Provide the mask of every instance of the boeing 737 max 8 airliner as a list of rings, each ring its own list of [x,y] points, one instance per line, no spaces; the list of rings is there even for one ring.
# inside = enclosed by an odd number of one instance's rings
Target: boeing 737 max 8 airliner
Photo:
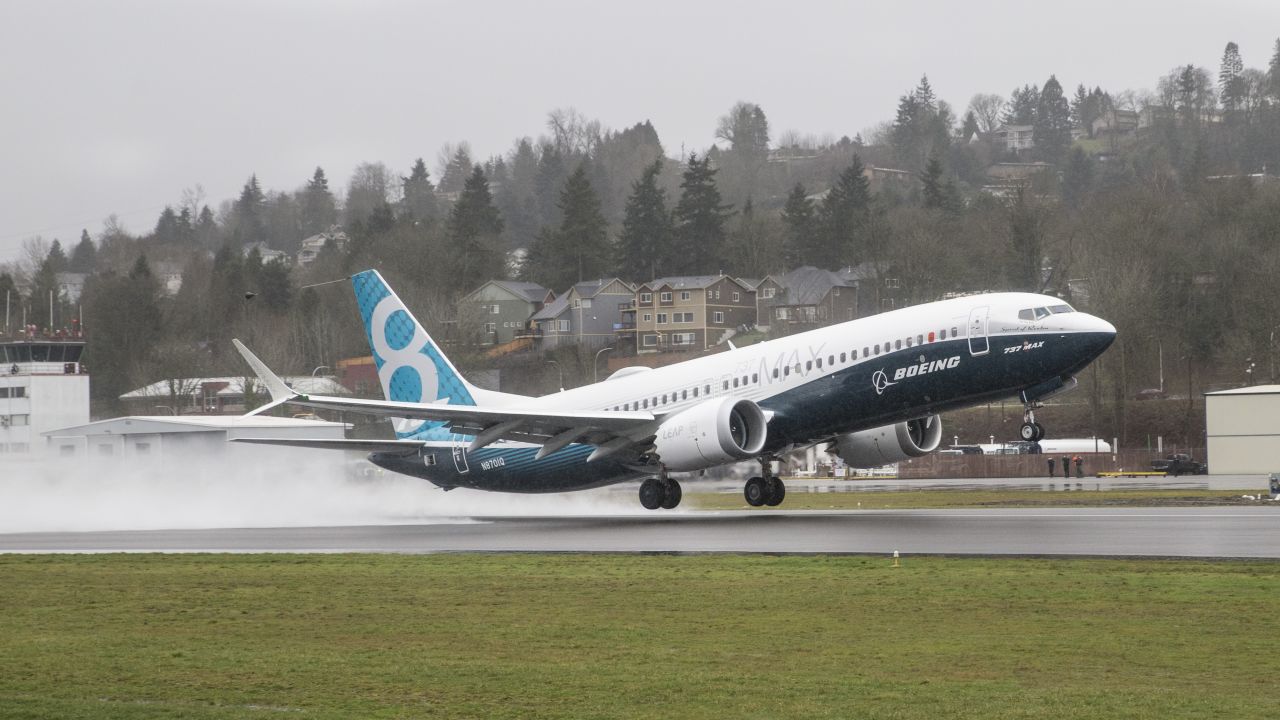
[[[1024,293],[995,293],[967,296],[901,309],[658,368],[628,367],[601,382],[540,397],[486,391],[468,383],[380,276],[370,269],[351,278],[386,401],[314,396],[295,392],[240,343],[234,343],[270,392],[273,401],[254,413],[282,404],[392,417],[397,440],[239,439],[245,442],[366,451],[371,462],[389,470],[425,479],[441,487],[531,493],[577,490],[644,478],[638,495],[645,508],[673,508],[681,501],[681,487],[668,473],[686,473],[751,459],[759,461],[762,473],[746,482],[743,494],[751,505],[778,505],[786,495],[772,462],[791,450],[824,443],[851,467],[876,467],[933,452],[943,438],[939,413],[1015,396],[1025,405],[1022,438],[1035,441],[1045,434],[1033,415],[1041,400],[1075,386],[1075,376],[1114,341],[1115,326],[1050,296]]]

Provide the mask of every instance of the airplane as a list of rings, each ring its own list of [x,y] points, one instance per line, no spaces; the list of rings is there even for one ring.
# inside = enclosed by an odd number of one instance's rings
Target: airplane
[[[464,488],[513,493],[549,493],[587,489],[640,479],[639,502],[649,510],[678,506],[683,490],[671,473],[695,473],[717,466],[755,459],[762,471],[744,482],[744,498],[752,507],[781,505],[787,490],[772,468],[783,454],[823,443],[850,467],[867,469],[922,456],[938,449],[942,436],[940,413],[1016,396],[1025,407],[1021,438],[1034,441],[1046,434],[1033,415],[1044,399],[1076,386],[1075,376],[1112,345],[1117,330],[1110,322],[1075,309],[1056,296],[1014,292],[969,295],[895,310],[660,367],[625,367],[597,383],[536,397],[485,390],[468,382],[376,270],[365,270],[350,278],[386,400],[309,395],[294,391],[238,340],[232,341],[270,393],[271,400],[251,415],[283,404],[392,418],[395,440],[236,438],[238,442],[364,451],[376,466],[429,481],[442,489]]]

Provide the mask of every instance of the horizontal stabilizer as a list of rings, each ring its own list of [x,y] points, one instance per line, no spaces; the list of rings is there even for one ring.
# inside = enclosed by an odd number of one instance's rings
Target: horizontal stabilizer
[[[232,441],[253,444],[264,444],[310,448],[357,451],[407,455],[415,454],[426,443],[415,440],[374,440],[352,439],[297,439],[275,438],[233,438]]]

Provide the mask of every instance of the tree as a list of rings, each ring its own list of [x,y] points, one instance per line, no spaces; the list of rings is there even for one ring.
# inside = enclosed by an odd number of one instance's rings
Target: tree
[[[1218,77],[1219,96],[1225,113],[1230,119],[1243,103],[1246,95],[1246,89],[1243,77],[1244,68],[1238,45],[1234,42],[1228,42],[1225,48]]]
[[[700,160],[695,153],[691,153],[681,183],[681,194],[673,214],[675,233],[675,255],[672,260],[672,271],[688,274],[710,274],[719,271],[725,240],[725,222],[729,214],[729,206],[723,205],[715,180],[716,170],[711,168],[709,155]]]
[[[1025,187],[1019,187],[1016,191],[1008,216],[1010,260],[1008,264],[1009,282],[1013,288],[1030,292],[1042,291],[1041,271],[1044,239],[1044,214],[1036,205]]]
[[[949,146],[954,119],[948,104],[937,101],[926,75],[922,77],[918,85],[912,92],[900,97],[898,109],[891,132],[891,140],[896,160],[903,169],[918,171],[922,169],[929,154],[935,150],[944,150]]]
[[[653,279],[665,275],[671,262],[673,234],[672,220],[666,206],[666,192],[657,185],[662,169],[662,160],[659,156],[646,168],[641,178],[632,184],[632,191],[627,200],[616,252],[616,274],[621,277],[636,279]]]
[[[328,230],[337,220],[336,202],[328,184],[326,175],[322,168],[318,166],[302,192],[301,213],[301,232],[306,238]]]
[[[1002,118],[1003,125],[1033,125],[1036,120],[1036,114],[1040,105],[1040,91],[1035,85],[1026,85],[1022,88],[1013,90]]]
[[[1052,74],[1039,93],[1039,102],[1033,126],[1033,135],[1036,153],[1040,158],[1055,164],[1061,162],[1071,143],[1071,118],[1069,104],[1064,96],[1062,86]]]
[[[498,210],[494,205],[487,178],[481,168],[477,166],[473,170],[449,216],[448,231],[452,252],[449,262],[455,291],[475,288],[487,280],[505,277],[505,256],[500,247],[500,234],[504,226]]]
[[[954,202],[956,194],[954,184],[944,177],[944,170],[940,155],[936,152],[931,154],[924,171],[921,175],[922,187],[922,203],[925,208],[952,211],[959,209]]]
[[[1093,162],[1081,147],[1076,147],[1072,151],[1068,162],[1063,172],[1062,191],[1063,202],[1067,207],[1075,209],[1080,207],[1092,188],[1093,178]]]
[[[784,257],[790,266],[813,264],[809,251],[814,247],[817,230],[814,203],[808,197],[807,192],[802,184],[797,183],[790,192],[782,211],[781,218],[786,228]]]
[[[265,241],[265,224],[263,216],[263,209],[266,199],[255,173],[245,184],[239,197],[233,205],[234,225],[232,237],[237,246],[252,242]]]
[[[535,244],[535,252],[531,253],[528,277],[545,286],[558,289],[565,288],[589,278],[604,277],[609,267],[610,256],[607,238],[607,224],[600,210],[600,201],[587,178],[585,165],[581,163],[568,180],[561,194],[560,206],[563,219],[558,230],[541,234]]]
[[[974,95],[970,100],[967,108],[977,121],[979,131],[986,133],[994,132],[999,126],[1001,121],[1001,112],[1005,105],[1005,99],[997,94],[986,94],[980,93]]]
[[[86,282],[83,302],[87,326],[94,329],[88,334],[84,362],[93,369],[94,381],[91,387],[96,400],[114,406],[121,394],[144,382],[152,382],[154,378],[140,377],[143,368],[150,367],[162,330],[162,317],[159,301],[159,284],[152,274],[145,255],[138,255],[127,275],[122,276],[109,271],[91,278]]]
[[[54,274],[67,271],[69,262],[59,240],[55,238],[50,246],[46,260],[50,269]]]
[[[414,163],[408,177],[402,177],[403,192],[402,205],[403,211],[407,216],[416,220],[427,221],[433,220],[436,215],[436,209],[434,187],[431,181],[423,158],[418,158]]]
[[[441,150],[438,160],[440,172],[439,191],[446,193],[462,192],[473,171],[473,164],[470,153],[470,146],[466,143],[460,143],[456,145],[446,144]]]
[[[383,163],[366,163],[357,165],[348,184],[344,215],[348,224],[367,222],[373,213],[391,202],[392,174]]]
[[[1275,42],[1273,54],[1268,65],[1267,78],[1267,95],[1274,101],[1280,102],[1280,37]]]
[[[95,270],[97,249],[88,233],[87,229],[82,229],[80,240],[73,250],[68,266],[68,271],[80,273],[91,273]]]
[[[871,195],[868,181],[864,174],[864,166],[859,156],[854,154],[850,166],[843,171],[822,202],[819,212],[819,232],[814,234],[815,244],[810,247],[807,259],[808,263],[819,267],[834,268],[847,264],[855,264],[867,258],[865,236],[871,208]]]
[[[748,197],[737,217],[737,221],[728,238],[728,252],[726,271],[739,277],[746,276],[759,277],[781,269],[785,266],[782,250],[782,235],[775,220],[755,211],[752,201]]]

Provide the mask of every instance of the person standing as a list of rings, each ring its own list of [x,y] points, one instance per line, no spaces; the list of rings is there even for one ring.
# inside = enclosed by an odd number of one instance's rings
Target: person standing
[[[1064,455],[1061,459],[1063,473],[1063,477],[1069,479],[1071,475],[1070,458]]]
[[[1055,458],[1051,456],[1047,457],[1048,474],[1049,478],[1055,478]]]
[[[1073,460],[1075,466],[1076,474],[1076,478],[1083,478],[1083,460],[1080,455],[1076,455]]]

